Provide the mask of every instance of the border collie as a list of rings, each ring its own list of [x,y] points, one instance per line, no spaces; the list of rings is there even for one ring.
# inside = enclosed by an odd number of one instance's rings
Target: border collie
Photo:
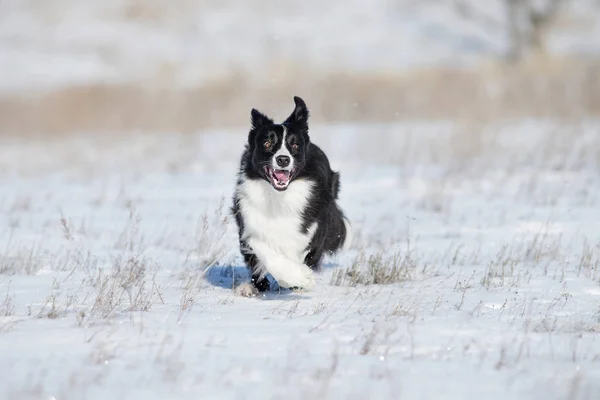
[[[271,290],[267,274],[271,275],[281,288],[310,289],[315,281],[313,271],[319,271],[322,257],[326,254],[333,254],[350,243],[350,224],[336,203],[340,187],[340,173],[331,170],[327,156],[319,147],[310,141],[308,125],[309,112],[304,101],[298,97],[294,97],[295,107],[292,113],[283,123],[277,124],[271,119],[254,108],[251,112],[251,125],[246,146],[242,156],[232,207],[239,233],[240,250],[251,275],[250,295]]]

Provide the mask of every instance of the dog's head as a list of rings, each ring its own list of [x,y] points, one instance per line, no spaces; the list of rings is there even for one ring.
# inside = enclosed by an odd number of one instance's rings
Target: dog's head
[[[309,112],[304,101],[301,98],[294,96],[295,107],[291,115],[282,124],[276,124],[268,117],[255,109],[251,110],[251,117],[252,127],[249,133],[248,142],[248,149],[250,153],[252,170],[270,183],[275,190],[282,191],[286,190],[291,182],[296,178],[306,163],[306,152],[309,144],[308,123]]]

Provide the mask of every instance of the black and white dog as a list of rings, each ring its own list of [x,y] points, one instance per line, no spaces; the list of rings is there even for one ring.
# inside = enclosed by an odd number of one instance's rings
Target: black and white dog
[[[328,158],[322,150],[310,141],[308,129],[309,112],[304,101],[298,97],[294,97],[295,109],[283,123],[279,124],[255,109],[251,111],[251,128],[241,162],[232,208],[238,226],[240,249],[252,277],[253,291],[270,291],[270,283],[266,276],[269,272],[281,288],[310,288],[314,283],[313,270],[318,270],[323,256],[328,253],[332,254],[350,243],[350,224],[336,203],[340,187],[340,174],[331,170]]]

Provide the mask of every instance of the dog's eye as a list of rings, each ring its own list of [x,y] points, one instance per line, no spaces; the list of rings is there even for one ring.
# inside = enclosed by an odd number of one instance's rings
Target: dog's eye
[[[272,144],[271,145],[271,141],[265,141],[263,144],[264,148],[266,149],[270,148]]]
[[[295,144],[291,144],[293,145],[291,146],[294,151],[297,151],[299,149],[299,145],[297,143],[293,143]]]

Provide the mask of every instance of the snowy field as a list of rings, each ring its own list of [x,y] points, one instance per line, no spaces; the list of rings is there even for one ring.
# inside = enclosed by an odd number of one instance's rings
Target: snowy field
[[[203,86],[215,80],[241,76],[258,84],[268,84],[281,79],[298,65],[315,75],[348,71],[387,74],[396,70],[435,65],[469,65],[486,57],[501,56],[507,50],[506,11],[501,0],[488,0],[481,7],[481,0],[461,1],[486,16],[482,21],[461,17],[450,0],[317,0],[295,1],[273,0],[174,0],[167,2],[159,0],[47,0],[3,0],[0,4],[0,92],[52,90],[67,85],[134,82],[147,86],[176,85],[183,87]],[[564,15],[546,39],[547,51],[557,55],[600,55],[600,27],[599,6],[597,0],[569,0],[564,7]]]
[[[442,122],[417,124],[312,126],[312,139],[328,152],[334,168],[342,173],[341,205],[354,224],[356,238],[351,250],[328,261],[315,289],[309,292],[273,292],[259,298],[238,297],[231,287],[247,279],[237,247],[237,232],[228,211],[239,157],[247,132],[201,132],[196,135],[91,135],[35,141],[1,138],[0,147],[1,256],[0,268],[0,399],[321,399],[497,399],[592,400],[600,398],[600,142],[600,122],[591,120],[575,124],[531,120],[481,127]]]

